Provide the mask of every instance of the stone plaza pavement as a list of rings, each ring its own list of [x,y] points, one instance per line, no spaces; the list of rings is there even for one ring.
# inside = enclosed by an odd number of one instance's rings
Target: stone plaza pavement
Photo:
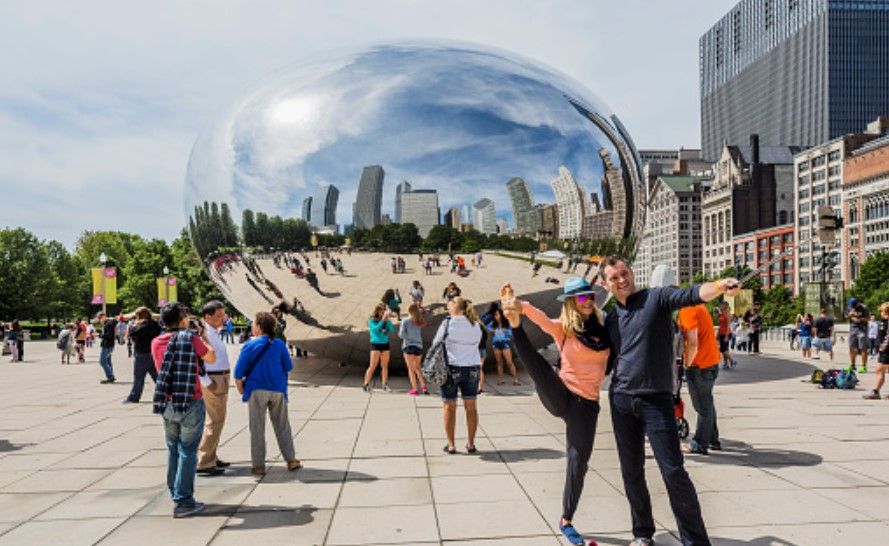
[[[393,378],[394,393],[363,393],[360,369],[311,359],[298,361],[290,392],[290,417],[303,469],[289,474],[277,458],[263,480],[250,476],[246,410],[233,388],[220,456],[235,463],[226,476],[197,479],[196,496],[209,507],[197,517],[174,521],[164,484],[166,455],[160,418],[150,412],[151,382],[141,405],[120,404],[129,388],[131,365],[122,346],[113,354],[119,384],[103,386],[95,347],[84,365],[59,366],[53,342],[27,343],[25,363],[0,363],[5,371],[0,393],[3,415],[0,445],[0,544],[225,544],[535,546],[564,544],[557,531],[564,466],[563,424],[546,413],[528,385],[499,387],[488,381],[489,392],[480,397],[481,424],[477,455],[460,454],[445,455],[440,404],[436,396],[414,398],[405,394],[406,377]],[[856,391],[822,391],[804,382],[812,366],[772,346],[771,357],[741,357],[737,370],[721,371],[716,391],[724,452],[686,458],[697,488],[714,545],[829,545],[889,544],[889,400],[866,402],[860,397],[874,377],[864,374],[864,384]],[[621,483],[607,403],[600,418],[594,453],[575,524],[585,536],[602,544],[625,544],[631,539],[629,512]],[[647,464],[660,545],[678,544],[675,524],[653,459]],[[272,432],[268,429],[269,455],[278,456]],[[464,429],[460,410],[458,434]]]

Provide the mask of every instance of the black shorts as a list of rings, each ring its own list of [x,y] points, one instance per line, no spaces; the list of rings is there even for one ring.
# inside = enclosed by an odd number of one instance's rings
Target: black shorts
[[[725,353],[729,351],[730,339],[731,335],[718,335],[719,343],[719,350],[721,353]]]
[[[417,356],[421,355],[423,351],[421,347],[413,346],[407,346],[403,348],[403,353],[407,355],[413,355]]]
[[[388,342],[387,344],[378,344],[372,343],[371,345],[372,349],[370,350],[375,351],[387,352],[390,350]]]

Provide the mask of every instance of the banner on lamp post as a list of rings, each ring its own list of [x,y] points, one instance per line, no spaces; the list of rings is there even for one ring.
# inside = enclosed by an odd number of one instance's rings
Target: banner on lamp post
[[[92,296],[91,303],[99,305],[106,304],[117,304],[116,267],[101,267],[99,268],[91,268],[92,288]]]

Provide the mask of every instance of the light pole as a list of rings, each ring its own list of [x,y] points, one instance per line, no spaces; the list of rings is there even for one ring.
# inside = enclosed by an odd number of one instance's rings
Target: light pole
[[[164,281],[164,303],[165,305],[169,303],[169,268],[165,265],[163,269]]]
[[[102,314],[106,315],[107,311],[106,296],[106,279],[105,272],[107,257],[105,253],[101,252],[99,259],[102,265],[101,279],[102,279],[101,287],[102,295]]]

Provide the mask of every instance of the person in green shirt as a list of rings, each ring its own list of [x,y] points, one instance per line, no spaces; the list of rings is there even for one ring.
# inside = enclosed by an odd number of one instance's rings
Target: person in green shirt
[[[390,358],[389,347],[389,334],[395,332],[396,328],[391,319],[398,322],[398,315],[389,309],[386,303],[381,302],[376,305],[372,314],[368,320],[368,324],[371,346],[369,366],[365,374],[363,390],[371,393],[370,383],[378,365],[381,365],[381,374],[384,391],[388,392],[392,391],[388,385],[388,367]]]

